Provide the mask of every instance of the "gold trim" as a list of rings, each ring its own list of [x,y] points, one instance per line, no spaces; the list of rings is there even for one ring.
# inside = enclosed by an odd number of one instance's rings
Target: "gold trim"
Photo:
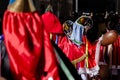
[[[86,54],[83,55],[79,58],[72,61],[72,63],[76,68],[76,64],[80,62],[86,58]]]
[[[13,3],[8,5],[7,11],[8,10],[14,12],[34,12],[36,10],[32,0],[17,0]]]
[[[50,34],[50,39],[51,41],[53,36],[51,32]]]
[[[86,37],[86,66],[88,69],[88,41]]]

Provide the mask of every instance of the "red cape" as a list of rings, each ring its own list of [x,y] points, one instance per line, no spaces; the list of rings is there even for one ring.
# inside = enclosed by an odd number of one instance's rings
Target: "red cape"
[[[60,78],[58,72],[58,65],[52,46],[50,42],[50,37],[49,33],[53,33],[57,34],[62,33],[62,29],[61,25],[59,21],[55,15],[49,12],[48,12],[41,16],[36,12],[16,13],[8,11],[6,11],[4,15],[3,24],[3,31],[4,35],[5,43],[8,53],[10,61],[10,67],[11,69],[15,80],[47,80],[47,79],[52,77],[55,80],[60,80]]]

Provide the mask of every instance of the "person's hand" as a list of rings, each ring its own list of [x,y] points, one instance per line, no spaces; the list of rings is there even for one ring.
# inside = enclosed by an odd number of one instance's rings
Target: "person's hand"
[[[101,45],[105,46],[111,44],[113,44],[118,38],[118,33],[114,30],[110,30],[110,31],[105,33],[102,38]]]

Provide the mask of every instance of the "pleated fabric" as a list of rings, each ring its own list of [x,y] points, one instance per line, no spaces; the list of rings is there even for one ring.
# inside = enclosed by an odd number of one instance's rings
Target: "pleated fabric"
[[[14,12],[6,11],[4,15],[3,24],[3,31],[5,44],[7,49],[10,62],[10,68],[12,72],[12,74],[15,80],[47,80],[51,79],[56,80],[60,80],[58,69],[58,64],[55,56],[54,51],[50,42],[50,35],[48,34],[52,33],[57,34],[62,33],[62,29],[61,25],[59,21],[55,15],[49,12],[46,13],[42,15],[40,15],[36,12],[18,12],[20,13]]]

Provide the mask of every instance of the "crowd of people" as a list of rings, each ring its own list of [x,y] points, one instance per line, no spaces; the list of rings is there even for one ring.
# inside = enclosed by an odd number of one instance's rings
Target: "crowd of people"
[[[96,13],[84,13],[84,12],[79,15],[75,15],[68,19],[63,22],[52,13],[53,10],[51,8],[47,10],[46,11],[45,13],[41,15],[37,13],[35,8],[33,4],[32,5],[32,0],[27,1],[29,7],[24,7],[22,3],[24,3],[24,0],[23,1],[19,0],[13,0],[9,5],[7,10],[6,10],[4,15],[2,28],[3,32],[1,36],[0,37],[0,50],[1,58],[0,56],[1,61],[0,66],[1,68],[0,73],[1,71],[0,76],[5,78],[8,80],[64,80],[112,80],[108,70],[108,75],[107,77],[105,73],[104,75],[101,74],[107,72],[107,70],[101,72],[101,65],[107,65],[109,70],[113,64],[117,68],[119,68],[120,62],[119,58],[120,56],[119,50],[120,44],[120,40],[119,36],[120,32],[120,17],[118,13],[114,12]],[[112,30],[113,31],[115,35],[112,35],[112,37],[108,35],[107,41],[105,41],[106,44],[102,43],[104,40],[104,36],[106,33],[111,34]],[[115,38],[114,41],[110,42],[112,38]],[[71,18],[75,18],[71,20],[70,21]],[[71,66],[71,69],[68,68]]]

